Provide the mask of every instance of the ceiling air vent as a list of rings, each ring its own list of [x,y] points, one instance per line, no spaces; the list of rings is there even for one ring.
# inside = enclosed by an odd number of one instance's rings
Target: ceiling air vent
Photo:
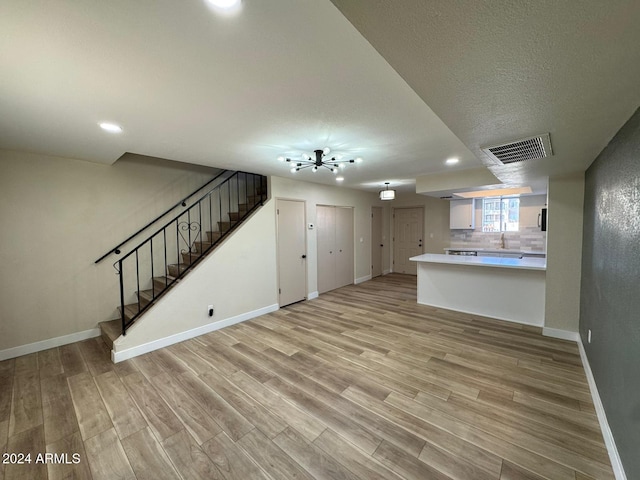
[[[482,147],[482,151],[490,157],[499,161],[504,164],[509,164],[529,160],[545,158],[553,155],[549,134],[547,134],[521,139],[505,144],[487,147]]]

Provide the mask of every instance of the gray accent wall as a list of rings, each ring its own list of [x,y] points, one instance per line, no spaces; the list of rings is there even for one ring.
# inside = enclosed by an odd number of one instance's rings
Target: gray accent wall
[[[582,275],[579,330],[626,474],[629,479],[640,479],[640,335],[640,110],[637,110],[585,173],[585,187]],[[587,340],[589,328],[592,333],[591,345]]]

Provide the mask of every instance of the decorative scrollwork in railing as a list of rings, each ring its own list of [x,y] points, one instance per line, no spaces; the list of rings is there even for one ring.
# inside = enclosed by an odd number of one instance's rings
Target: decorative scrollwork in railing
[[[128,327],[176,282],[183,278],[185,274],[238,226],[243,219],[247,218],[267,200],[267,180],[264,176],[243,172],[234,172],[206,193],[194,200],[191,206],[168,221],[127,253],[113,265],[119,277],[120,305],[120,316],[123,335]],[[125,300],[133,295],[134,291],[138,301],[127,310]]]
[[[178,232],[187,247],[186,249],[182,249],[180,253],[188,253],[192,251],[193,244],[200,238],[201,232],[201,226],[199,222],[191,222],[183,221],[178,224]],[[198,232],[192,237],[190,233],[185,236],[184,232]]]

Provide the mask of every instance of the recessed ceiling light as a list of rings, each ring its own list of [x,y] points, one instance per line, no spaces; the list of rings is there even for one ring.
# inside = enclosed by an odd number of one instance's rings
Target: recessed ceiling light
[[[459,159],[457,158],[448,158],[445,163],[448,165],[453,165],[458,163],[459,161]]]
[[[121,133],[123,128],[116,124],[105,122],[99,124],[100,127],[104,130],[111,133]]]
[[[239,7],[240,3],[240,0],[208,0],[209,3],[213,6],[217,8],[230,10]]]
[[[344,181],[344,177],[340,176],[338,177],[336,177],[336,181],[339,182],[340,182]]]

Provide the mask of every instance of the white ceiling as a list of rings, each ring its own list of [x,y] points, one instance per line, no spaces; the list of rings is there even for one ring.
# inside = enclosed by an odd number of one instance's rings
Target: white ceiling
[[[640,4],[636,1],[581,2],[578,10],[569,1],[501,2],[406,0],[397,12],[384,0],[333,0],[349,20],[328,0],[244,0],[241,12],[234,16],[217,16],[202,0],[166,1],[136,0],[27,2],[23,0],[4,0],[0,5],[0,148],[42,153],[111,164],[126,152],[198,164],[287,176],[293,175],[276,158],[280,155],[292,156],[328,146],[335,152],[364,158],[364,163],[346,168],[344,186],[377,190],[386,180],[409,189],[417,176],[452,170],[443,163],[451,155],[462,160],[453,170],[477,168],[486,163],[479,146],[550,131],[556,156],[531,166],[489,167],[502,182],[513,184],[586,168],[639,105],[640,91],[635,83],[640,75]],[[335,184],[334,176],[327,171],[295,173],[300,179]],[[101,121],[117,122],[125,132],[112,136],[97,128]]]

